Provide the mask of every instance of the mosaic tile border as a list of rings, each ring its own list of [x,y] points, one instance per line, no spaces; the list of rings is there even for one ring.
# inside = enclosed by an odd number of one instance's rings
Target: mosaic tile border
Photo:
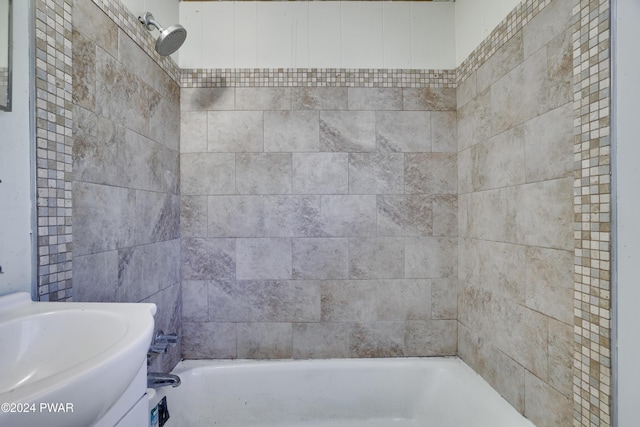
[[[184,88],[229,87],[342,87],[411,88],[415,87],[456,88],[456,70],[408,70],[386,69],[351,69],[322,68],[318,69],[182,69],[180,86]]]
[[[7,85],[8,83],[8,76],[9,78],[8,68],[4,67],[0,67],[0,85]]]
[[[574,10],[580,24],[573,36],[575,133],[574,150],[574,212],[575,216],[574,329],[575,348],[574,359],[574,427],[602,427],[611,425],[611,368],[611,204],[610,109],[611,89],[610,68],[610,0],[581,0]]]
[[[516,34],[545,7],[550,4],[552,0],[524,0],[513,9],[507,16],[490,34],[460,65],[457,70],[457,83],[461,84],[500,48]]]
[[[137,44],[178,84],[180,83],[180,69],[172,58],[159,55],[155,49],[156,38],[138,20],[120,0],[91,0],[104,12]]]
[[[37,239],[38,279],[37,287],[39,300],[64,301],[72,300],[72,199],[71,195],[72,141],[72,53],[71,49],[72,19],[72,0],[35,0],[35,42],[36,108],[36,149]]]

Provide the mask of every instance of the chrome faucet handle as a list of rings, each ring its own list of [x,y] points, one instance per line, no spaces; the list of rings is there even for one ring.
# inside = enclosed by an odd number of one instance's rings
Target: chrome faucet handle
[[[178,338],[177,334],[174,333],[166,334],[161,330],[159,330],[156,335],[155,339],[155,343],[160,344],[164,344],[173,347],[177,344]]]
[[[148,354],[149,353],[158,354],[167,353],[168,348],[169,344],[165,343],[154,343],[150,345]]]

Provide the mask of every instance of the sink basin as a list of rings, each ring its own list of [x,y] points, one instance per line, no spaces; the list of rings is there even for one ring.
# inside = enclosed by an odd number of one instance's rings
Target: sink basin
[[[23,426],[46,425],[50,427],[90,426],[96,423],[118,399],[128,387],[144,363],[152,337],[156,308],[155,304],[111,303],[76,303],[32,302],[28,293],[16,293],[0,298],[0,406],[0,426]]]

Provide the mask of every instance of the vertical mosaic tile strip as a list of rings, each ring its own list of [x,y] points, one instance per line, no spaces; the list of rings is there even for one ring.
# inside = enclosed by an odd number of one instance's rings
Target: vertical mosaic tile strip
[[[457,70],[457,80],[458,84],[462,83],[501,47],[517,33],[532,19],[549,4],[553,0],[524,0],[515,7],[508,15],[491,33],[460,65]]]
[[[611,231],[610,86],[610,0],[582,0],[573,13],[578,16],[580,25],[573,36],[575,132],[574,152],[575,166],[574,197],[575,229],[575,287],[574,291],[575,313],[574,331],[575,343],[574,372],[574,426],[579,427],[611,426],[611,281]]]
[[[0,85],[2,85],[6,86],[8,83],[8,68],[4,67],[0,67]]]
[[[418,88],[422,87],[439,88],[456,88],[456,70],[414,70],[382,69],[183,69],[181,76],[181,87],[186,88],[227,87],[341,87]]]
[[[128,9],[120,0],[91,0],[101,9],[139,46],[159,65],[161,66],[176,83],[180,84],[180,69],[171,57],[164,57],[158,54],[155,48],[155,43],[156,39],[150,31],[148,31]]]
[[[37,204],[38,298],[44,301],[68,301],[72,299],[72,200],[71,196],[72,140],[72,61],[71,44],[72,22],[72,0],[35,0],[36,53],[35,58],[36,82],[36,142]]]

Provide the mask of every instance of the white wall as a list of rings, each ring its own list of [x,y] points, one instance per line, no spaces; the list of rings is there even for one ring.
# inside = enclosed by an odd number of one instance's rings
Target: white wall
[[[637,388],[640,383],[640,313],[637,306],[640,299],[640,276],[637,269],[640,264],[640,195],[637,188],[640,181],[640,146],[638,142],[640,134],[640,122],[637,117],[640,105],[640,58],[637,53],[637,42],[640,38],[640,3],[636,0],[615,0],[613,4],[612,14],[614,51],[613,61],[614,103],[613,119],[614,139],[614,187],[616,195],[616,237],[614,241],[614,270],[617,266],[616,284],[617,294],[615,300],[618,306],[615,310],[617,338],[617,371],[613,371],[617,382],[616,412],[619,427],[636,426],[640,417],[640,393]]]
[[[455,14],[456,66],[460,65],[467,57],[491,32],[522,0],[456,0],[455,5]]]
[[[32,208],[31,152],[29,91],[30,43],[29,33],[31,26],[29,20],[29,1],[13,0],[13,7],[13,81],[12,112],[0,112],[0,212],[0,261],[4,274],[0,274],[0,295],[18,291],[31,292],[33,277],[33,251],[31,238],[33,213]]]
[[[190,34],[180,52],[180,66],[184,68],[370,68],[451,69],[455,67],[454,3],[420,2],[368,2],[313,1],[309,2],[180,2],[180,21]]]

